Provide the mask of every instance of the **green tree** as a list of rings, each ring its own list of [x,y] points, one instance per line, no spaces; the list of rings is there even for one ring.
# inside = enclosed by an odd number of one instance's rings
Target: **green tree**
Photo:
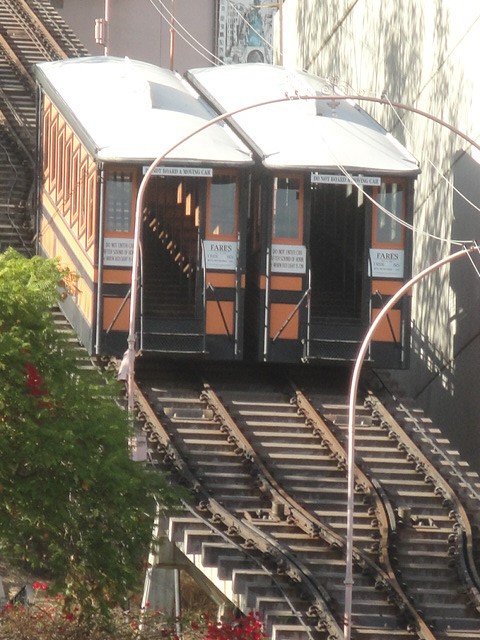
[[[108,607],[124,598],[138,574],[140,563],[145,557],[151,537],[154,495],[167,510],[178,502],[178,492],[160,475],[131,460],[128,449],[129,424],[126,413],[118,404],[118,383],[113,377],[106,379],[94,370],[79,369],[74,351],[56,328],[51,310],[72,275],[55,261],[35,257],[29,260],[10,249],[0,257],[0,554],[46,571],[65,594],[68,602],[80,604],[83,612],[108,612]]]

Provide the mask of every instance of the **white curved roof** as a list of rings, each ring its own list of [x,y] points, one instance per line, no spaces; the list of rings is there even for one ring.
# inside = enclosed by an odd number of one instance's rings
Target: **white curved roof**
[[[351,101],[338,100],[333,109],[331,101],[310,99],[292,99],[287,102],[281,102],[255,108],[236,114],[232,118],[236,131],[259,155],[265,167],[276,168],[322,169],[338,172],[339,165],[350,171],[383,174],[415,174],[419,172],[418,162],[409,152],[362,109]],[[332,91],[330,84],[316,76],[271,65],[257,63],[195,69],[187,72],[186,77],[203,96],[221,113],[269,100],[288,97],[330,95]]]
[[[85,141],[96,158],[101,161],[152,161],[188,134],[195,131],[216,115],[184,80],[175,73],[147,63],[112,57],[85,57],[37,64],[36,73],[38,82],[73,125],[78,135]],[[168,160],[177,162],[239,165],[252,162],[250,151],[224,124],[215,124],[183,143],[168,155]]]

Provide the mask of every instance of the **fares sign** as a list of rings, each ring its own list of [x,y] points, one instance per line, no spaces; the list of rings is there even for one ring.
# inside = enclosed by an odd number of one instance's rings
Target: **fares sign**
[[[386,249],[370,248],[370,261],[369,265],[372,277],[395,278],[403,279],[404,275],[404,251],[396,249]]]
[[[237,264],[237,257],[238,243],[234,241],[215,241],[205,240],[203,243],[204,267],[208,270],[236,270]]]

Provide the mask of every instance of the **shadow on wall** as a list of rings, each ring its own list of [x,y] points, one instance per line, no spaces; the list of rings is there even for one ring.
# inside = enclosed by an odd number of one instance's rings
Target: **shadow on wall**
[[[448,55],[456,46],[448,4],[435,0],[423,3],[413,0],[364,3],[357,0],[339,0],[326,8],[323,0],[312,0],[308,3],[298,0],[295,5],[298,36],[298,59],[305,69],[320,76],[334,78],[342,90],[379,96],[383,93],[392,101],[416,106],[454,126],[471,119],[472,83],[455,57]],[[397,373],[402,384],[445,433],[467,461],[480,473],[480,417],[480,393],[476,386],[480,364],[479,311],[480,281],[466,257],[433,274],[415,288],[412,315],[415,320],[410,371]],[[406,123],[406,129],[393,110],[383,107],[372,108],[366,101],[362,106],[375,117],[420,160],[422,172],[416,183],[414,224],[417,228],[440,238],[467,239],[480,238],[480,213],[458,196],[431,163],[430,158],[472,202],[480,202],[480,166],[468,156],[456,152],[467,144],[441,125],[407,112],[398,114]],[[413,272],[417,273],[450,251],[449,244],[420,233],[415,235]]]
[[[302,61],[304,68],[323,77],[335,79],[343,90],[349,89],[357,93],[364,92],[368,95],[385,93],[393,102],[401,98],[403,102],[412,103],[417,96],[422,74],[422,43],[424,24],[421,4],[414,0],[370,4],[352,0],[345,0],[329,4],[326,10],[324,0],[315,0],[309,3],[297,2],[297,33],[305,34],[298,41],[298,59]],[[369,104],[368,111],[376,118],[375,109]],[[397,137],[402,143],[403,130]],[[379,114],[385,112],[385,108],[379,107]],[[391,119],[392,125],[396,121],[392,114]]]
[[[436,290],[434,286],[429,289],[431,306],[436,306],[439,296],[450,296],[452,303],[446,331],[451,340],[451,356],[448,360],[426,335],[414,326],[412,334],[411,381],[411,394],[425,409],[430,418],[438,425],[467,462],[480,474],[480,358],[480,277],[476,269],[480,269],[480,256],[474,255],[471,260],[467,258],[454,262]],[[455,188],[473,203],[480,203],[480,165],[462,151],[455,158],[452,169]],[[480,238],[480,212],[455,191],[453,198],[454,214],[451,233],[453,238],[466,240]]]

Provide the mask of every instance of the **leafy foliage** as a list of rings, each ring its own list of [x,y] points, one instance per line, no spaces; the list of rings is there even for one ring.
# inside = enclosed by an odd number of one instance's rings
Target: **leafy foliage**
[[[0,454],[0,554],[45,571],[65,593],[68,607],[80,603],[83,614],[99,611],[107,612],[111,604],[123,599],[132,585],[150,541],[155,496],[166,509],[178,502],[177,494],[157,472],[153,473],[130,459],[127,442],[130,429],[125,411],[117,404],[118,384],[114,378],[104,379],[97,372],[78,368],[73,350],[55,327],[51,309],[71,275],[55,261],[38,258],[26,259],[12,250],[0,255]]]

